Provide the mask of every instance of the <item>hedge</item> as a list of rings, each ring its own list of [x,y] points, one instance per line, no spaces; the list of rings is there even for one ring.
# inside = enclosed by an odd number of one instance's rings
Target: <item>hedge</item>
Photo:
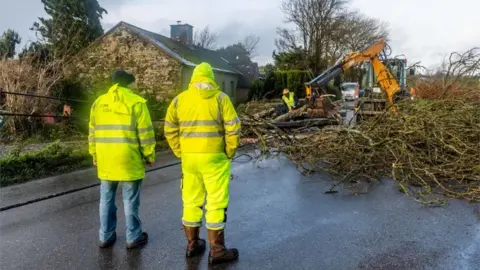
[[[25,153],[21,153],[22,149],[16,149],[0,159],[0,186],[6,186],[14,184],[21,183],[33,180],[70,172],[80,169],[87,168],[92,166],[92,158],[88,151],[88,142],[77,142],[72,145],[63,145],[57,141],[40,150]],[[166,140],[157,140],[156,151],[160,151],[167,150],[169,147]],[[157,136],[162,138],[162,135]]]
[[[259,100],[265,98],[279,98],[282,94],[282,90],[286,88],[295,93],[298,98],[304,98],[306,94],[305,83],[309,82],[313,78],[313,74],[309,71],[295,70],[290,70],[288,71],[276,71],[267,73],[265,80],[256,80],[252,83],[251,90],[249,94],[249,100]],[[341,94],[339,88],[334,85],[334,80],[332,80],[323,88],[327,93],[336,95],[336,99],[341,99]],[[342,81],[340,77],[335,79]]]
[[[275,71],[274,74],[275,81],[274,86],[275,92],[281,95],[281,91],[285,88],[289,89],[289,90],[294,92],[297,96],[297,97],[301,98],[305,97],[305,83],[312,79],[312,73],[309,71],[293,70],[288,71]]]
[[[0,159],[0,186],[4,186],[50,176],[62,173],[70,172],[79,169],[89,167],[92,163],[92,159],[88,152],[87,144],[83,144],[82,146],[76,145],[76,147],[64,146],[57,142],[49,145],[45,148],[38,151],[25,153],[13,152]]]

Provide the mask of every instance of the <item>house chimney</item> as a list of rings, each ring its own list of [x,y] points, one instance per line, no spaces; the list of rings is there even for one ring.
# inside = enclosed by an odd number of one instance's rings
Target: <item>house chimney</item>
[[[182,22],[178,20],[176,25],[171,25],[171,39],[181,43],[189,47],[193,46],[193,26],[192,26],[188,24],[182,24]]]

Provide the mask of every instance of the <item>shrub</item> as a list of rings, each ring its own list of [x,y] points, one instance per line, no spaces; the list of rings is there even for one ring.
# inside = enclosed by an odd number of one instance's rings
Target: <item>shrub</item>
[[[24,182],[31,180],[68,172],[91,166],[92,159],[88,152],[88,148],[85,144],[80,147],[68,146],[62,146],[59,142],[55,142],[38,151],[21,154],[20,148],[10,153],[6,156],[0,159],[0,186],[4,186]]]

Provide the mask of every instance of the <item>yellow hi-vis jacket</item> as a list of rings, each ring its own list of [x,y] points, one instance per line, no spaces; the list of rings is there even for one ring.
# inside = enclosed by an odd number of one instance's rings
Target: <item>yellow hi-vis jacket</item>
[[[285,102],[290,112],[292,110],[295,105],[295,101],[294,94],[293,92],[289,92],[288,95],[288,97],[285,95],[282,96],[283,101]]]
[[[241,124],[233,105],[230,99],[227,95],[220,91],[214,79],[214,74],[210,65],[206,63],[202,63],[194,69],[188,89],[177,96],[170,104],[166,114],[164,132],[169,145],[176,156],[180,158],[183,153],[225,153],[228,158],[233,158],[239,145],[240,132]]]
[[[95,101],[91,108],[89,127],[89,151],[97,165],[98,171],[98,176],[101,180],[122,181],[131,181],[144,179],[145,173],[145,162],[155,162],[155,136],[149,112],[146,105],[146,100],[135,94],[130,90],[126,88],[120,87],[116,84],[109,89],[108,93],[101,96]]]

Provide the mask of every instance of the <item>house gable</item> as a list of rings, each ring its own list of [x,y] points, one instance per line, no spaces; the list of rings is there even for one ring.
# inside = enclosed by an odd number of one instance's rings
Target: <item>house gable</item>
[[[69,66],[71,77],[79,80],[84,88],[91,92],[89,95],[94,97],[105,92],[111,84],[111,73],[118,68],[123,68],[133,73],[136,77],[137,87],[141,95],[148,98],[153,98],[160,102],[166,102],[172,99],[181,89],[181,72],[183,63],[174,56],[164,50],[160,47],[146,39],[122,24],[118,24],[106,33],[90,46],[75,57]]]

